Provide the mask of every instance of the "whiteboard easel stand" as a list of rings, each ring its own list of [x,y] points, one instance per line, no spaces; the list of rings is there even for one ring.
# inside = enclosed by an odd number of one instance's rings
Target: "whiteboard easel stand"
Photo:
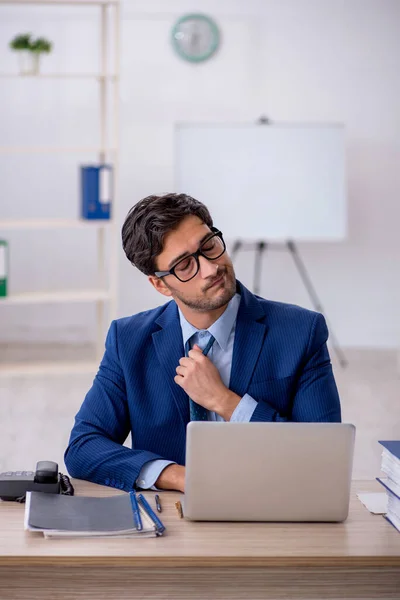
[[[335,352],[341,367],[344,368],[348,366],[348,362],[343,351],[342,351],[330,325],[320,300],[313,285],[304,263],[300,256],[298,249],[294,241],[288,240],[284,245],[277,248],[287,250],[293,258],[294,263],[316,311],[322,313],[327,321],[333,348]],[[262,258],[266,251],[271,245],[270,243],[263,241],[255,243],[255,250],[256,250],[254,267],[253,290],[254,294],[259,295],[261,290],[261,274]],[[254,250],[254,244],[248,244],[244,245],[239,239],[234,244],[230,254],[232,263],[239,250]]]

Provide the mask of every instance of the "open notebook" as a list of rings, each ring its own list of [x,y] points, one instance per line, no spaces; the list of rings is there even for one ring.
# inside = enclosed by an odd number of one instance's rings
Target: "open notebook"
[[[27,492],[25,510],[24,527],[26,531],[42,532],[46,538],[63,537],[153,537],[163,534],[165,527],[141,494],[137,495],[137,502],[135,492],[107,497],[96,497],[74,496],[36,492]],[[141,515],[138,523],[135,506]]]

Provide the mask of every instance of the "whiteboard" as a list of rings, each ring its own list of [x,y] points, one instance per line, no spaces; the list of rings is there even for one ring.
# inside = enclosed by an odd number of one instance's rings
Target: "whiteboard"
[[[201,201],[209,208],[215,224],[227,238],[248,240],[285,241],[289,239],[304,241],[337,241],[346,238],[347,228],[345,170],[344,127],[340,125],[257,125],[224,125],[178,124],[175,129],[175,184],[177,192],[188,194]]]

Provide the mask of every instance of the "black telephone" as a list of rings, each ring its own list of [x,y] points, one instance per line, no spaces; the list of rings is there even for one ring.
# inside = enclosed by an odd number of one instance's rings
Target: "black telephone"
[[[51,461],[39,461],[36,466],[36,471],[11,471],[0,473],[0,500],[24,502],[27,491],[36,491],[50,493],[73,495],[74,489],[68,477],[58,472],[58,464]]]

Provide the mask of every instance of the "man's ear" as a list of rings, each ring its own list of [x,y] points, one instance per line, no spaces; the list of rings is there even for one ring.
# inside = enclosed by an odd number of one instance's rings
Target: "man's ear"
[[[172,293],[171,291],[165,284],[162,278],[161,278],[154,276],[149,276],[148,278],[150,282],[157,291],[162,294],[168,297],[172,297]]]

